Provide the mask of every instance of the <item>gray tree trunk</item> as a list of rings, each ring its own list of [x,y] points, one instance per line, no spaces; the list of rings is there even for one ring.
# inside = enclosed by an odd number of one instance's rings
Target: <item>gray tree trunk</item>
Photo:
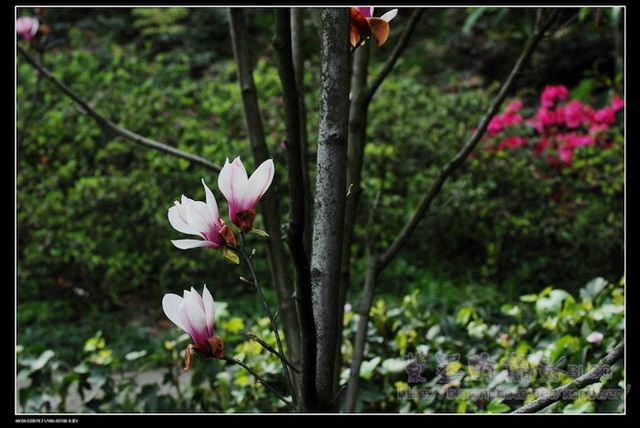
[[[314,203],[315,211],[312,242],[311,275],[313,309],[316,328],[316,387],[319,410],[327,411],[335,409],[336,380],[335,373],[335,354],[338,338],[339,285],[346,193],[347,143],[349,99],[349,8],[327,8],[322,12],[320,113],[317,163],[316,194]]]

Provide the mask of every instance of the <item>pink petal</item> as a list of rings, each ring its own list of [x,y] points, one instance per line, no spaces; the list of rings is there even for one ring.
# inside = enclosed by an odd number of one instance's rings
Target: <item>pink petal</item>
[[[182,233],[193,235],[199,235],[199,232],[189,225],[184,221],[180,214],[181,210],[179,206],[175,206],[168,209],[168,219],[172,227],[178,231]]]
[[[398,12],[398,9],[394,9],[384,14],[379,18],[383,20],[384,21],[389,22],[394,18],[395,18]]]
[[[215,197],[212,192],[206,184],[203,178],[201,181],[205,190],[206,200],[206,204],[209,209],[209,214],[214,224],[220,225],[220,216],[218,206]]]
[[[220,247],[218,243],[206,240],[182,239],[184,240],[172,240],[173,245],[180,249],[184,250],[189,249],[201,247],[208,247],[216,249]]]
[[[186,318],[185,326],[188,323],[191,329],[190,334],[196,343],[204,343],[209,338],[207,328],[206,319],[200,296],[195,291],[190,293],[186,291],[184,293],[184,301],[183,322]]]
[[[356,10],[366,18],[368,17],[372,17],[373,15],[373,13],[374,7],[356,7]]]
[[[243,204],[246,209],[254,208],[257,203],[267,190],[271,184],[274,176],[274,165],[272,160],[268,159],[259,166],[249,179],[246,192],[244,196]]]
[[[215,315],[215,303],[213,298],[211,294],[205,284],[202,295],[202,299],[204,303],[204,308],[206,320],[209,336],[212,337],[214,333]]]
[[[162,304],[163,310],[166,316],[179,328],[186,332],[186,330],[180,318],[180,308],[183,302],[183,298],[177,295],[172,293],[168,293],[163,297]]]

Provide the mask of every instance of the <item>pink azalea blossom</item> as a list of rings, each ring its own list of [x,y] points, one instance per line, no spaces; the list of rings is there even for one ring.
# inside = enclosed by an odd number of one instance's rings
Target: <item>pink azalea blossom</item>
[[[604,337],[602,333],[595,331],[591,333],[586,337],[587,342],[595,344],[600,344]]]
[[[39,27],[39,22],[37,18],[27,17],[21,17],[16,20],[16,32],[22,36],[25,40],[29,40],[33,38],[37,32]]]
[[[515,100],[517,101],[512,101],[507,107],[506,113],[508,114],[512,114],[518,112],[522,109],[523,105],[522,101]]]
[[[220,190],[227,200],[229,207],[229,216],[232,222],[241,229],[242,232],[247,232],[251,230],[256,215],[255,210],[256,205],[267,190],[271,184],[274,176],[274,165],[271,159],[265,160],[255,171],[249,178],[242,161],[237,156],[231,164],[227,158],[219,175],[218,184]]]
[[[594,135],[605,132],[609,129],[609,125],[605,123],[594,123],[589,127],[589,131],[588,131],[590,135]]]
[[[535,155],[539,155],[546,150],[550,143],[548,139],[543,137],[538,140],[533,149],[533,151]]]
[[[542,107],[548,108],[553,107],[556,99],[565,100],[568,96],[568,91],[566,87],[562,85],[555,86],[547,85],[544,89],[541,95],[541,100],[540,100]]]
[[[488,132],[493,136],[497,135],[498,134],[503,130],[503,126],[502,119],[499,115],[495,115],[497,116],[493,116],[489,123],[487,127]]]
[[[504,150],[506,148],[516,148],[523,145],[527,144],[528,140],[526,138],[522,137],[518,137],[512,136],[513,137],[508,137],[501,141],[496,149],[500,150]]]
[[[567,164],[571,164],[572,160],[573,152],[573,147],[567,146],[559,146],[558,149],[558,156],[563,163]]]
[[[218,207],[215,197],[204,181],[205,180],[201,180],[205,190],[206,202],[199,201],[195,201],[183,195],[180,203],[176,201],[174,206],[168,209],[168,218],[170,223],[173,228],[180,232],[201,237],[203,240],[192,239],[172,240],[172,242],[178,249],[189,249],[199,247],[208,247],[216,249],[221,247],[226,241],[221,233],[225,223],[220,218]]]
[[[593,145],[595,144],[595,140],[590,136],[586,135],[576,135],[572,133],[569,137],[569,143],[571,147],[577,147],[582,146]]]
[[[567,127],[572,128],[577,128],[589,120],[589,116],[587,115],[583,105],[578,100],[572,100],[564,107],[563,111],[564,115],[564,120]]]
[[[612,98],[611,102],[611,106],[616,112],[624,108],[624,102],[620,97],[619,95],[615,94]]]
[[[536,113],[536,119],[534,122],[536,129],[539,133],[543,133],[544,129],[554,125],[557,123],[557,118],[555,112],[544,107],[540,107]]]
[[[211,294],[205,285],[203,291],[202,296],[192,287],[190,291],[185,290],[182,297],[173,293],[169,293],[164,296],[162,301],[162,305],[165,315],[179,328],[190,335],[196,344],[207,344],[207,339],[214,337],[215,309],[215,304]]]
[[[601,109],[596,111],[593,118],[595,122],[602,123],[609,125],[614,125],[616,120],[615,117],[615,112],[614,108],[610,107],[604,107]]]

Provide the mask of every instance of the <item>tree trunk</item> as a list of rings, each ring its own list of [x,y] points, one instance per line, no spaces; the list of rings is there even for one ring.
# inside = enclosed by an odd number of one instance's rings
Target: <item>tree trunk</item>
[[[287,139],[286,153],[287,153],[289,192],[291,207],[286,236],[296,275],[295,283],[298,320],[301,331],[301,358],[302,376],[300,380],[299,409],[304,410],[308,407],[306,403],[315,401],[314,381],[315,363],[315,348],[314,323],[312,309],[310,271],[309,260],[304,241],[304,233],[306,229],[306,193],[303,164],[304,160],[301,149],[301,130],[298,92],[292,53],[291,20],[289,8],[281,8],[276,10],[276,37],[274,44],[278,57],[279,73],[283,89],[283,98],[285,110],[285,123]]]
[[[349,100],[349,8],[327,8],[322,12],[320,114],[316,180],[315,213],[313,232],[313,252],[311,262],[311,274],[313,309],[316,328],[316,389],[318,397],[318,411],[331,411],[336,407],[335,354],[338,338],[339,282],[346,196],[347,137]]]
[[[260,202],[260,210],[269,236],[267,240],[269,264],[271,272],[271,283],[275,287],[278,298],[278,309],[284,330],[290,361],[295,365],[300,364],[300,334],[294,302],[292,296],[293,291],[287,263],[287,255],[282,239],[280,224],[280,216],[277,199],[278,195],[274,192],[267,192]],[[246,38],[245,19],[243,10],[239,8],[231,8],[229,12],[231,36],[234,53],[236,59],[248,134],[256,166],[270,157],[265,139],[263,125],[259,109],[256,90],[253,78],[253,67],[249,52]],[[274,182],[278,179],[276,174]]]

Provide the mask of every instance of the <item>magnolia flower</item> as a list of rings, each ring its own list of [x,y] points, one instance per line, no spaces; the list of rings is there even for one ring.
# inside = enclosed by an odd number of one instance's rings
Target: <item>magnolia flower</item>
[[[253,174],[249,177],[242,162],[238,156],[230,164],[227,158],[219,175],[218,182],[219,189],[223,194],[227,201],[229,206],[229,216],[232,222],[241,229],[242,232],[249,232],[252,228],[256,216],[255,207],[270,185],[273,179],[274,173],[274,165],[271,159],[266,160],[255,170]]]
[[[595,344],[600,344],[604,337],[602,333],[595,331],[591,333],[586,337],[587,342]]]
[[[174,206],[168,209],[168,218],[170,223],[173,228],[180,232],[201,237],[203,240],[192,239],[172,240],[172,242],[178,249],[189,249],[199,247],[210,247],[216,249],[222,247],[225,243],[229,243],[235,246],[235,239],[231,231],[220,217],[216,200],[213,194],[204,181],[205,180],[201,180],[205,190],[206,198],[206,203],[201,201],[195,201],[183,195],[180,203],[176,201]]]
[[[383,45],[388,38],[390,30],[389,22],[397,15],[398,9],[394,9],[384,14],[379,18],[373,17],[374,7],[351,7],[351,30],[350,41],[351,45],[355,47],[361,39],[368,39],[373,35],[377,43],[377,47]]]
[[[16,20],[16,32],[22,36],[25,40],[29,40],[33,38],[37,32],[39,27],[39,22],[37,18],[25,17],[21,17]]]
[[[185,358],[185,371],[190,368],[190,353],[191,349],[195,350],[199,356],[206,358],[214,357],[221,359],[224,355],[224,346],[221,338],[214,335],[215,313],[215,304],[212,296],[205,284],[202,296],[192,287],[190,291],[185,290],[182,297],[172,293],[168,293],[163,297],[162,306],[167,317],[179,328],[187,333],[192,337],[194,344],[187,347]]]

